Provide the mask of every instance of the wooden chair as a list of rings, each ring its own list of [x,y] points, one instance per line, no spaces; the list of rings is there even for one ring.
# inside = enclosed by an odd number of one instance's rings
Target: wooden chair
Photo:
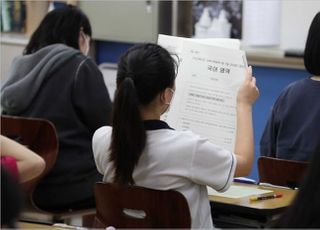
[[[299,185],[303,178],[305,173],[308,166],[308,162],[295,161],[268,157],[261,156],[258,160],[259,179],[261,183],[262,182],[293,188],[299,187]]]
[[[26,221],[51,224],[57,222],[65,222],[76,216],[83,216],[89,214],[94,214],[96,210],[92,209],[77,211],[59,212],[55,213],[42,210],[33,202],[33,193],[37,185],[40,181],[54,166],[58,153],[58,139],[54,125],[49,121],[44,119],[20,117],[13,116],[1,115],[1,134],[10,138],[26,146],[38,154],[45,160],[46,164],[44,172],[36,178],[23,184],[26,196],[26,203],[20,219]]]
[[[1,115],[1,134],[18,142],[21,144],[26,146],[33,151],[41,156],[45,160],[46,164],[45,170],[41,175],[34,179],[23,184],[24,187],[29,199],[32,199],[32,194],[35,188],[38,183],[47,173],[51,171],[55,163],[58,152],[58,141],[55,128],[53,124],[47,120],[35,118],[30,118],[20,117]]]
[[[111,183],[102,183],[98,182],[95,186],[96,214],[94,225],[97,228],[105,228],[109,226],[112,226],[116,228],[191,228],[191,218],[188,204],[184,196],[179,192],[171,190],[164,191],[145,188],[137,186],[122,185]]]

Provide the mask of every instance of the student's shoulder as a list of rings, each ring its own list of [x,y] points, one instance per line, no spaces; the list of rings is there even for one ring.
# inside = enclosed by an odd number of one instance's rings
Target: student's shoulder
[[[110,126],[103,126],[96,130],[93,136],[93,142],[95,142],[101,139],[107,138],[111,136],[112,132],[112,127]]]
[[[308,83],[309,79],[300,79],[302,80],[295,81],[286,86],[281,92],[275,104],[281,104],[287,101],[287,100],[291,100],[294,98],[300,97],[302,95],[307,91],[309,90]]]
[[[112,127],[110,126],[103,126],[99,128],[95,131],[95,134],[100,135],[106,135],[112,132]]]
[[[79,80],[80,78],[83,82],[83,80],[88,81],[88,80],[92,81],[94,79],[102,79],[102,74],[99,68],[96,64],[92,59],[91,57],[88,57],[82,54],[78,53],[75,57],[71,65],[74,69],[75,67],[76,78],[74,79]]]
[[[81,53],[77,53],[74,57],[74,62],[76,62],[79,67],[86,68],[91,68],[98,69],[98,67],[92,58],[88,56],[86,56]]]
[[[202,137],[190,130],[180,131],[176,130],[172,130],[171,133],[172,137],[178,140],[179,140],[191,143],[197,142],[203,139]]]
[[[105,153],[106,148],[107,150],[111,139],[112,129],[110,126],[103,126],[95,131],[95,132],[92,139],[92,146],[94,155],[97,156],[101,154]]]
[[[295,81],[291,83],[284,88],[283,92],[289,92],[293,90],[300,90],[298,89],[302,90],[307,89],[308,83],[311,80],[307,78],[305,79],[303,79]]]

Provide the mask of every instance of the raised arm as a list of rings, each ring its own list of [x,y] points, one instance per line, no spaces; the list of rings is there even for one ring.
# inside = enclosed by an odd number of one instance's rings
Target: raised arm
[[[20,144],[6,137],[1,135],[1,156],[10,156],[16,159],[19,176],[20,182],[25,182],[30,180],[41,174],[45,168],[45,161],[38,155],[32,151]]]
[[[237,165],[235,173],[235,176],[245,176],[249,174],[253,163],[254,153],[254,139],[253,134],[252,111],[252,106],[256,100],[259,96],[259,91],[256,85],[256,79],[252,75],[252,70],[251,65],[247,70],[246,78],[244,82],[240,88],[238,92],[237,99],[237,130],[236,137],[235,152],[237,160]]]

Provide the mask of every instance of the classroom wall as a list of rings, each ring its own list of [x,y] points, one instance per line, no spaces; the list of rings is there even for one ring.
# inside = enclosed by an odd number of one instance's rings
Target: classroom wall
[[[304,49],[307,33],[312,20],[316,13],[320,11],[320,0],[281,0],[282,4],[281,17],[281,41],[280,48],[285,50],[288,49]]]

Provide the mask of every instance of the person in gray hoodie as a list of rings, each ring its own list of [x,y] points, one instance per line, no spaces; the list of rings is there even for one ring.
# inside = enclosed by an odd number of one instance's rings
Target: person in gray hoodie
[[[4,114],[17,116],[43,118],[51,121],[55,125],[59,141],[59,154],[53,169],[40,183],[35,190],[33,198],[37,206],[47,211],[62,211],[72,209],[78,209],[94,207],[93,186],[96,181],[101,180],[101,175],[97,172],[92,153],[91,142],[94,131],[102,126],[110,124],[110,115],[112,107],[108,91],[105,85],[102,74],[92,59],[87,56],[90,44],[91,30],[90,22],[85,14],[77,8],[72,6],[68,6],[64,8],[53,10],[47,14],[31,37],[23,56],[15,58],[11,66],[7,79],[1,88],[1,105]]]

